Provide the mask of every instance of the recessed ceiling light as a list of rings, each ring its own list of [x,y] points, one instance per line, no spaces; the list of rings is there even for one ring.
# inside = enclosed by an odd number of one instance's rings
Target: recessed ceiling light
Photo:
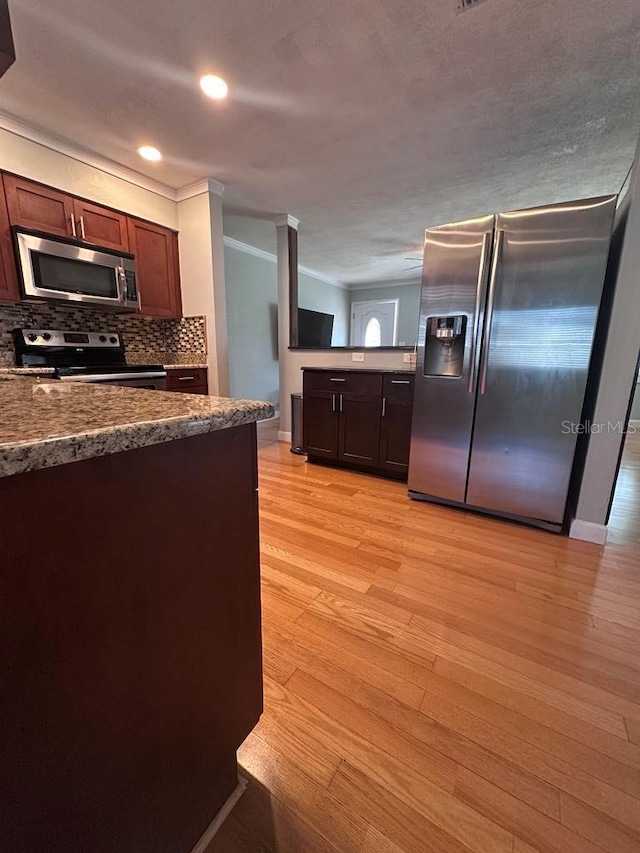
[[[200,86],[206,95],[214,99],[224,99],[228,93],[228,87],[226,82],[220,77],[216,75],[208,74],[200,78]]]
[[[162,154],[156,147],[145,145],[138,148],[138,154],[143,158],[150,161],[156,162],[162,160]]]

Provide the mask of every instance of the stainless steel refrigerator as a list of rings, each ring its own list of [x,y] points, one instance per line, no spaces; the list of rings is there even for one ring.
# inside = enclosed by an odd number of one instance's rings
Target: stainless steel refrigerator
[[[609,249],[617,196],[610,196],[500,214],[426,230],[409,478],[410,497],[473,508],[559,530],[563,523]]]

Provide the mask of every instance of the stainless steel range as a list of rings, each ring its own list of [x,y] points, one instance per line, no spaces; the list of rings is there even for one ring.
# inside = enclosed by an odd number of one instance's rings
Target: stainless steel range
[[[55,368],[55,377],[60,380],[119,385],[157,390],[166,390],[166,369],[161,365],[128,365],[120,336],[113,332],[84,332],[34,329],[28,328],[13,331],[17,362],[19,366]]]

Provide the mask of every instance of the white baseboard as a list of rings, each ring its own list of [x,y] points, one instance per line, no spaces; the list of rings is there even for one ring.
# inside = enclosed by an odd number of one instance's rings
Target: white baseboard
[[[287,443],[291,443],[292,439],[292,432],[278,431],[278,441]]]
[[[193,849],[190,853],[205,853],[212,840],[246,789],[248,782],[243,776],[239,775],[237,786],[226,801]]]
[[[602,545],[606,543],[608,533],[608,529],[605,525],[574,519],[571,524],[570,529],[570,538]]]

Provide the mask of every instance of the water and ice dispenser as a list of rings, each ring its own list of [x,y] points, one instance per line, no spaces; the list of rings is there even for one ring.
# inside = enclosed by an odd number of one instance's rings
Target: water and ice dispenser
[[[424,369],[424,376],[460,377],[463,373],[464,355],[467,319],[466,315],[456,315],[441,317],[429,317],[427,322],[425,348]]]

